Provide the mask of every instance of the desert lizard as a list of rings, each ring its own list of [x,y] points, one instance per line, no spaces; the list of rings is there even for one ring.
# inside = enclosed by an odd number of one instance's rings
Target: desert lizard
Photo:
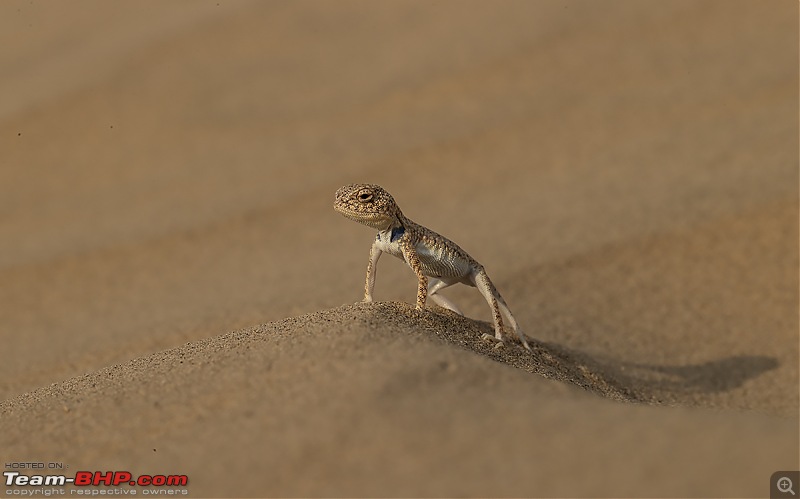
[[[343,216],[379,231],[372,245],[367,269],[364,302],[372,302],[377,262],[384,252],[404,260],[418,277],[416,305],[417,310],[424,308],[428,295],[440,306],[462,315],[460,310],[448,299],[438,292],[452,284],[463,283],[477,288],[491,308],[494,322],[495,336],[484,334],[484,339],[492,339],[501,347],[505,338],[501,310],[507,319],[516,335],[525,347],[530,350],[528,343],[506,303],[489,278],[483,266],[452,241],[431,230],[412,221],[404,215],[390,194],[380,186],[371,184],[351,184],[338,189],[335,196],[334,209]]]

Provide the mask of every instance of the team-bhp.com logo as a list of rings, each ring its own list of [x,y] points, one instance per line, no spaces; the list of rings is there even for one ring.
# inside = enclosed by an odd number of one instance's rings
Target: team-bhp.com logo
[[[5,486],[61,486],[72,485],[80,487],[87,486],[118,486],[125,485],[147,487],[188,486],[188,475],[143,475],[133,476],[129,471],[113,471],[101,472],[79,471],[75,473],[74,477],[68,477],[64,475],[24,475],[15,471],[4,471]]]

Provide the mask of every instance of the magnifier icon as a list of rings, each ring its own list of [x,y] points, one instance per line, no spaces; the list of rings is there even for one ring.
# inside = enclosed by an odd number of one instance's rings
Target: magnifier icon
[[[793,482],[787,477],[779,477],[776,483],[778,489],[781,493],[785,493],[790,492],[793,496],[796,495],[793,489]]]

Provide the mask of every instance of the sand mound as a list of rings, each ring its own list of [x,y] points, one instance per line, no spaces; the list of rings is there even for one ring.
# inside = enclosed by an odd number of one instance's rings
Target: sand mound
[[[766,416],[653,407],[607,401],[589,392],[620,400],[657,400],[656,384],[636,383],[600,362],[556,346],[537,342],[532,356],[516,345],[497,350],[477,338],[491,326],[439,311],[417,311],[405,303],[355,304],[292,318],[192,343],[58,383],[0,403],[3,424],[18,430],[1,432],[0,445],[8,455],[23,457],[58,456],[73,468],[120,467],[135,472],[187,473],[193,496],[240,495],[401,495],[635,495],[649,487],[666,495],[756,495],[771,472],[793,458],[781,443],[795,427],[795,421]],[[711,484],[705,478],[710,473],[731,474],[728,482]]]

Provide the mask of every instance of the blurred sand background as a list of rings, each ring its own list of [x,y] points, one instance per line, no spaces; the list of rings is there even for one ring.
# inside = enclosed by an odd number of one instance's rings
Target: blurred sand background
[[[0,2],[0,396],[1,462],[58,461],[77,469],[189,475],[191,496],[766,496],[772,471],[798,468],[798,4],[794,2],[713,1],[261,2],[215,0],[177,2]],[[446,290],[472,321],[436,310],[413,311],[415,277],[398,259],[381,259],[376,291],[378,305],[359,305],[372,231],[338,216],[331,207],[338,186],[361,181],[379,183],[391,191],[409,217],[455,240],[484,265],[537,348],[527,357],[517,346],[494,352],[476,339],[491,328],[487,305],[473,288]]]

